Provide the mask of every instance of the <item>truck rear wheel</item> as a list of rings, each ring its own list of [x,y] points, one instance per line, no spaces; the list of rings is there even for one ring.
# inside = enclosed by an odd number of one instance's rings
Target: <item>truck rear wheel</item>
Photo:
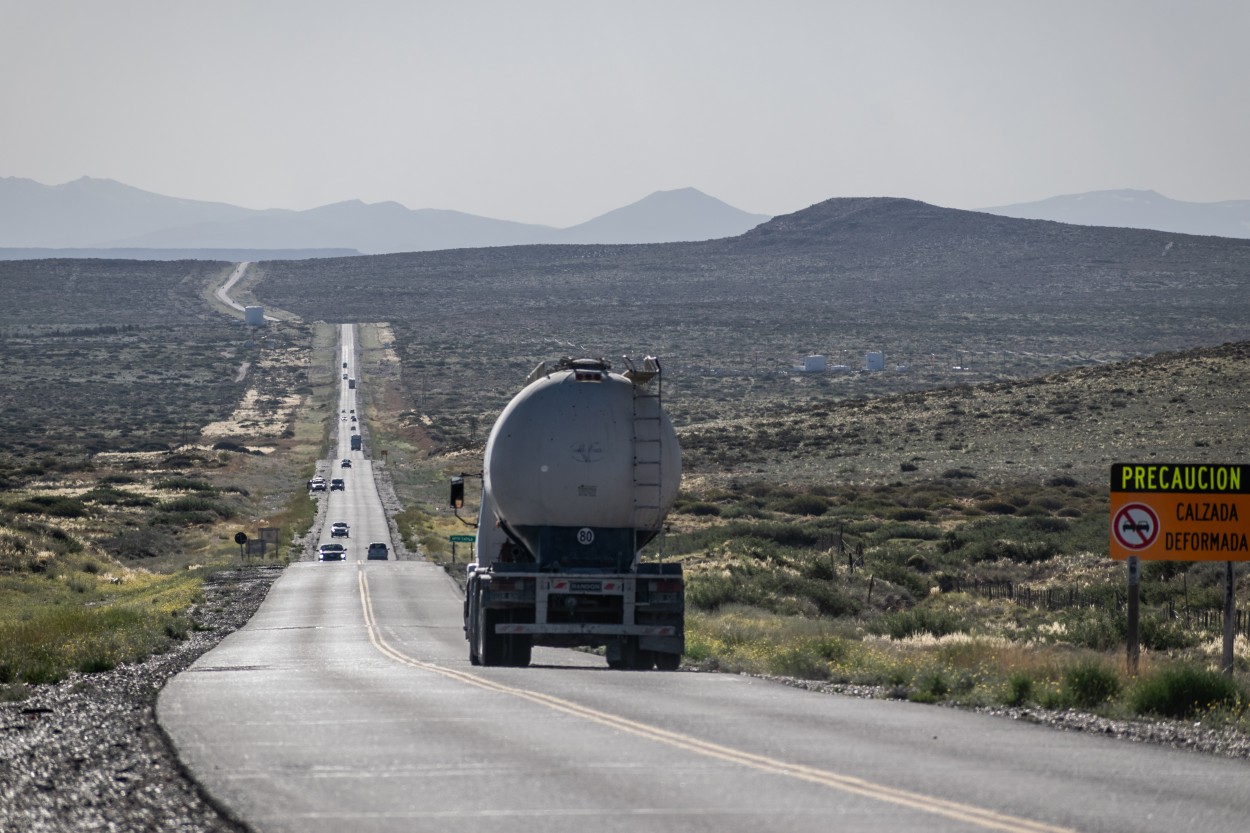
[[[508,637],[495,633],[495,627],[499,622],[500,617],[497,611],[483,610],[481,614],[481,623],[480,630],[481,648],[479,656],[480,664],[484,666],[497,666],[506,664],[506,659],[508,652]]]
[[[515,667],[528,667],[531,661],[532,653],[532,638],[527,635],[516,635],[504,638],[508,641],[508,665]]]
[[[661,671],[674,671],[679,668],[682,655],[662,652],[654,652],[656,668]]]

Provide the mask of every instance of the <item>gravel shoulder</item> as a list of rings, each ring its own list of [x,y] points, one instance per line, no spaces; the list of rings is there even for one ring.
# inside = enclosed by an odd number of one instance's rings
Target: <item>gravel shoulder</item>
[[[166,682],[250,619],[283,568],[255,566],[215,573],[204,582],[204,602],[192,613],[200,628],[162,654],[141,663],[128,664],[106,672],[73,675],[59,684],[34,687],[27,701],[0,705],[0,831],[31,833],[82,831],[153,831],[236,833],[249,829],[223,816],[187,775],[154,717],[157,695]]]
[[[1250,761],[1250,736],[1231,728],[1210,728],[1195,722],[1162,719],[1152,720],[1130,720],[1109,718],[1071,709],[1058,710],[1036,707],[985,706],[971,709],[981,714],[1034,723],[1062,731],[1080,731],[1128,741],[1157,744],[1195,752]],[[875,699],[898,699],[897,694],[888,687],[839,684],[784,677],[763,677],[790,686],[816,692]]]

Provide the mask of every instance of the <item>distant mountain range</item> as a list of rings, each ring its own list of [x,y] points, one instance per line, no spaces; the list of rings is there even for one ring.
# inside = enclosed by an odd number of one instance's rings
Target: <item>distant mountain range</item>
[[[1149,229],[1199,235],[1239,238],[1250,238],[1250,200],[1241,200],[1204,203],[1186,202],[1171,199],[1151,190],[1131,190],[1125,189],[1059,196],[1035,202],[985,208],[985,212],[1016,218],[1049,220],[1079,225]]]
[[[565,229],[486,218],[452,210],[409,209],[395,202],[369,204],[352,200],[302,211],[280,209],[254,210],[222,203],[188,200],[154,194],[110,180],[85,177],[61,185],[47,186],[26,178],[0,178],[0,248],[0,258],[68,256],[64,249],[89,249],[92,256],[143,256],[153,260],[176,256],[166,250],[248,251],[262,255],[268,250],[282,250],[280,257],[340,256],[349,252],[373,254],[550,243],[652,243],[705,240],[736,236],[769,219],[767,215],[749,214],[692,188],[656,192],[633,204]]]

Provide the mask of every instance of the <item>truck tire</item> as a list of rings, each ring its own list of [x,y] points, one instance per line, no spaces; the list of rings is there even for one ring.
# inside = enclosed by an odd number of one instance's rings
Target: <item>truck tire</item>
[[[532,637],[525,635],[515,635],[507,638],[508,646],[508,665],[515,667],[528,667],[531,661],[532,653]]]
[[[481,610],[480,629],[481,648],[479,656],[480,664],[484,666],[495,666],[506,665],[509,652],[509,638],[505,636],[495,633],[495,627],[500,621],[499,611]]]
[[[675,671],[680,667],[681,655],[677,654],[661,652],[654,652],[655,662],[656,668],[661,671]]]

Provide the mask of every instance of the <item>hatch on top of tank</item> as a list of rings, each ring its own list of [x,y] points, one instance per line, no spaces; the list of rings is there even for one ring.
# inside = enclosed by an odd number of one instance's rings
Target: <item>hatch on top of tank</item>
[[[603,375],[612,369],[610,363],[605,359],[563,357],[558,360],[540,362],[525,380],[525,386],[545,377],[549,377],[554,373],[564,371],[574,371],[576,381],[602,381]]]

